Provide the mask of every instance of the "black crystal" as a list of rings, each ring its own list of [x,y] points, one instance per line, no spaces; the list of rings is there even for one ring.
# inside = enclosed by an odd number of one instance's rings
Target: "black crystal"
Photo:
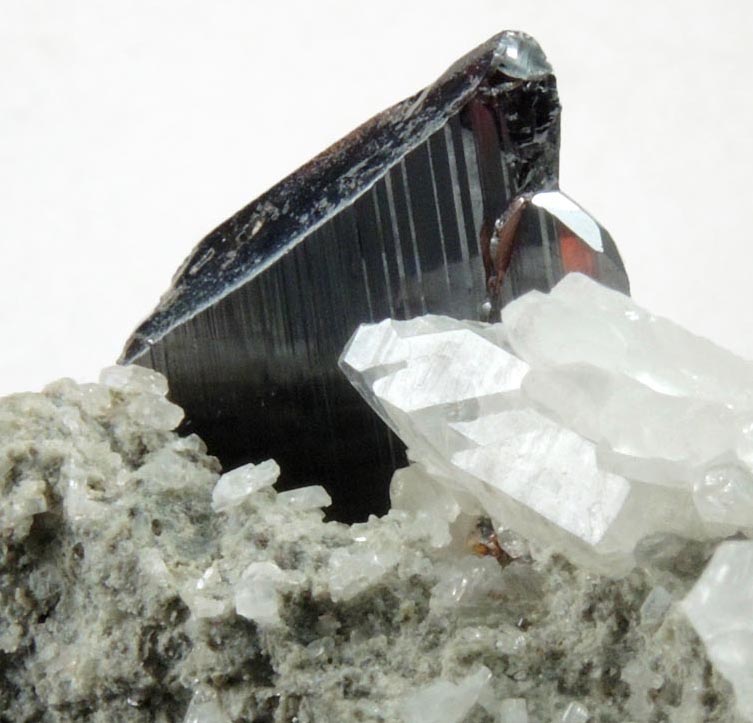
[[[534,288],[548,290],[573,264],[613,287],[628,292],[627,277],[611,238],[599,250],[576,236],[536,202],[537,194],[557,190],[560,110],[553,73],[536,41],[521,33],[504,31],[457,62],[432,86],[376,116],[234,215],[202,240],[177,272],[171,287],[150,317],[141,324],[126,345],[121,361],[153,367],[168,376],[172,399],[187,411],[183,432],[197,432],[226,468],[274,457],[282,468],[281,487],[323,484],[333,497],[333,517],[350,521],[387,511],[390,473],[405,460],[402,444],[383,426],[337,369],[337,357],[359,323],[434,313],[464,318],[489,318],[504,302]]]

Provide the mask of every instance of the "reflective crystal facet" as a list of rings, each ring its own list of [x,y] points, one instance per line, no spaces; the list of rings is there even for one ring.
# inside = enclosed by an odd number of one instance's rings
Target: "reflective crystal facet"
[[[435,537],[442,540],[459,511],[489,515],[497,529],[510,529],[537,544],[552,547],[582,564],[612,573],[628,569],[635,546],[646,534],[669,533],[701,539],[753,528],[753,471],[750,454],[751,421],[753,417],[753,365],[668,321],[652,316],[628,298],[577,273],[566,277],[549,293],[532,292],[507,305],[501,324],[487,325],[428,316],[408,321],[361,325],[342,354],[341,367],[359,391],[406,444],[412,465],[394,475],[393,496],[397,507],[418,513],[422,507],[412,497],[422,494],[435,517]]]
[[[235,609],[238,614],[257,623],[261,627],[274,626],[280,622],[279,609],[279,593],[299,580],[300,574],[281,570],[274,562],[256,562],[249,565],[243,572],[240,579],[235,585],[234,594]]]
[[[568,705],[567,709],[565,710],[561,719],[561,723],[586,723],[589,719],[589,714],[587,708],[581,703],[574,701]]]
[[[434,313],[465,319],[486,319],[508,301],[531,289],[549,290],[567,271],[581,270],[624,292],[628,290],[627,278],[614,244],[601,226],[558,190],[559,105],[553,72],[536,41],[521,32],[502,32],[457,62],[434,85],[378,115],[233,216],[202,240],[178,271],[168,292],[128,341],[122,359],[162,371],[170,382],[171,397],[187,411],[184,429],[198,432],[227,468],[272,457],[281,464],[283,488],[322,483],[332,496],[334,515],[349,521],[387,510],[387,484],[391,473],[404,459],[402,444],[378,423],[336,370],[337,356],[359,323]],[[357,493],[351,488],[354,475],[360,479]]]
[[[212,506],[215,511],[224,511],[239,504],[252,493],[275,484],[280,474],[280,468],[274,460],[267,460],[259,464],[246,464],[222,475],[218,481],[212,493]]]
[[[735,691],[738,710],[748,720],[753,720],[753,615],[753,541],[722,542],[698,581],[682,603],[682,608],[705,645],[708,656],[720,673],[729,680]]]

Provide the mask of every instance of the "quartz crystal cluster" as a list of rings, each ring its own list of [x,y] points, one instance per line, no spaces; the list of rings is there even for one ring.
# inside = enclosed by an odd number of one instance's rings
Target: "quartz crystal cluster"
[[[168,400],[163,376],[136,366],[107,369],[98,384],[53,383],[41,393],[0,398],[0,720],[49,722],[268,723],[351,721],[367,723],[645,723],[736,723],[751,718],[751,544],[745,537],[749,366],[576,275],[547,295],[532,294],[510,306],[502,325],[483,325],[430,317],[361,329],[344,356],[350,373],[380,413],[405,437],[413,462],[393,475],[390,513],[350,526],[324,517],[331,496],[318,484],[278,492],[282,465],[271,459],[222,472],[199,438],[174,433],[183,411]]]
[[[360,327],[342,356],[341,366],[366,399],[408,446],[411,474],[401,471],[393,484],[393,504],[410,494],[431,500],[434,524],[450,526],[460,511],[489,515],[497,529],[510,529],[537,544],[556,549],[577,563],[602,572],[624,573],[633,566],[636,543],[652,533],[673,533],[699,540],[753,530],[753,365],[668,321],[649,314],[629,298],[578,274],[570,274],[548,294],[532,292],[509,304],[502,312],[502,323],[488,325],[429,316],[407,321],[388,321]]]

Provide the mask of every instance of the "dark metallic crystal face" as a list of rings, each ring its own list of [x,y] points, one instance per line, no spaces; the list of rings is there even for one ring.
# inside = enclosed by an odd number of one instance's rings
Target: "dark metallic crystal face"
[[[172,398],[186,409],[185,431],[198,432],[227,468],[272,457],[281,465],[283,487],[323,484],[333,497],[333,517],[350,521],[387,511],[390,473],[405,460],[403,447],[360,398],[337,369],[337,357],[359,323],[434,313],[478,319],[531,288],[548,289],[569,270],[583,270],[627,293],[627,278],[612,240],[595,222],[578,224],[578,210],[556,216],[560,109],[553,75],[537,43],[522,33],[506,32],[495,37],[453,65],[435,85],[380,114],[230,218],[201,241],[177,273],[170,290],[128,341],[121,361],[151,366],[168,376]],[[604,242],[596,249],[594,227]]]

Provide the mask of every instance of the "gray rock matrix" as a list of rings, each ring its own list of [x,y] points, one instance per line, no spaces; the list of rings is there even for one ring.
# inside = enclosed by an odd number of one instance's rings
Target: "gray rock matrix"
[[[479,556],[472,519],[455,524],[452,545],[439,550],[427,542],[432,530],[399,513],[352,527],[324,520],[322,511],[284,503],[272,487],[257,490],[231,509],[215,512],[211,495],[221,471],[198,437],[181,438],[172,431],[182,412],[166,400],[164,379],[146,370],[114,368],[98,384],[80,385],[62,379],[38,394],[19,394],[0,400],[0,721],[232,721],[236,722],[441,721],[430,708],[417,706],[439,683],[462,685],[483,667],[491,673],[487,686],[459,720],[477,722],[514,721],[510,699],[524,699],[529,721],[678,722],[737,721],[731,689],[711,668],[702,644],[675,604],[694,585],[715,545],[666,537],[644,540],[637,551],[638,567],[617,580],[576,568],[560,556],[516,543],[496,556]],[[243,569],[256,562],[274,562],[292,581],[279,587],[279,623],[262,624],[236,612],[237,586]],[[364,540],[391,540],[397,556],[388,564],[376,564],[347,592],[333,574],[332,555],[362,554]],[[205,598],[201,581],[215,577]]]

